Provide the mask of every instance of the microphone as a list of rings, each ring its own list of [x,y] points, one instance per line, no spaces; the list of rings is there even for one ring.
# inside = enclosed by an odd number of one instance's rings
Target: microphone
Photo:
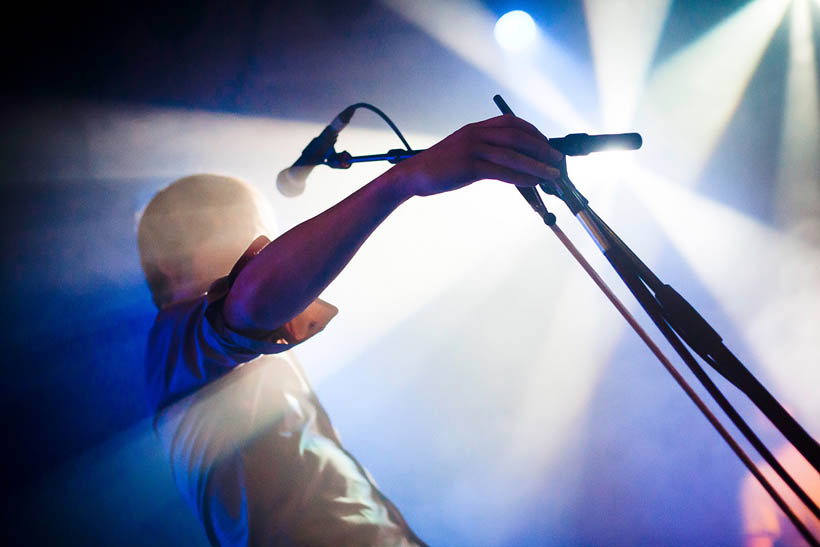
[[[569,134],[561,138],[553,138],[549,139],[550,145],[567,156],[577,156],[586,155],[592,152],[611,150],[634,150],[639,149],[642,145],[642,138],[640,134],[636,133],[589,135],[585,133],[577,133],[575,134]]]
[[[306,179],[315,166],[322,164],[328,153],[333,149],[339,133],[350,121],[356,108],[348,107],[339,114],[329,125],[324,128],[320,134],[309,142],[293,165],[281,171],[277,176],[276,184],[280,193],[288,197],[294,197],[301,194],[305,190]]]

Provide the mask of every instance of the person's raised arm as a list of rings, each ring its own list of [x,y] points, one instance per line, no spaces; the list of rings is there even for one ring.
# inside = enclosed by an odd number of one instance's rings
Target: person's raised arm
[[[269,244],[241,271],[225,301],[222,312],[228,325],[238,331],[253,335],[264,335],[283,325],[306,308],[341,271],[372,232],[389,214],[410,197],[436,194],[460,188],[482,179],[494,179],[521,186],[534,186],[543,179],[555,179],[559,174],[558,165],[563,155],[550,147],[545,137],[531,124],[514,116],[506,115],[465,126],[422,153],[398,164],[331,208],[293,228]]]

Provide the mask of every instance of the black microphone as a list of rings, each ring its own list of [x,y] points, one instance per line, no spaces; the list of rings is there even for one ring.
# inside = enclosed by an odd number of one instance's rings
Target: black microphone
[[[553,138],[549,139],[550,145],[567,156],[575,156],[586,155],[592,152],[611,150],[634,150],[639,149],[642,145],[642,138],[640,134],[636,133],[589,135],[585,133],[577,133],[575,134],[569,134],[562,138]]]
[[[299,158],[294,162],[292,166],[281,171],[277,176],[276,184],[280,193],[288,197],[293,197],[299,195],[304,191],[307,177],[315,166],[322,164],[327,154],[333,149],[339,133],[349,122],[355,109],[349,107],[344,110],[316,137],[304,148]]]

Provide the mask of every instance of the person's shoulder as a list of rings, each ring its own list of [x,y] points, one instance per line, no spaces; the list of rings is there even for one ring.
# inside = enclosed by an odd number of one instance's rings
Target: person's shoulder
[[[178,372],[180,357],[192,353],[186,350],[186,333],[191,334],[203,319],[207,303],[204,295],[199,297],[173,303],[158,310],[148,336],[145,354],[145,378],[149,394],[149,403],[154,410],[160,407],[166,399],[171,388],[169,382]]]
[[[194,320],[203,316],[208,302],[205,294],[196,297],[172,303],[158,310],[149,335],[149,346],[154,338],[162,338],[162,334],[167,334],[183,327],[193,319]]]
[[[155,322],[160,321],[164,321],[177,319],[181,317],[186,316],[203,308],[207,303],[207,292],[203,294],[184,300],[174,302],[158,310],[157,316]]]

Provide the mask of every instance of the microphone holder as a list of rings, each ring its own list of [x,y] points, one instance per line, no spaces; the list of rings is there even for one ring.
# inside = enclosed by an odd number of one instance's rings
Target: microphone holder
[[[567,156],[582,156],[593,152],[604,151],[614,145],[620,149],[634,150],[642,147],[642,138],[638,133],[591,135],[584,133],[576,133],[561,137],[549,139],[551,146]],[[419,150],[405,149],[392,149],[385,153],[359,156],[353,156],[346,151],[338,152],[331,146],[322,163],[332,168],[341,169],[347,169],[356,163],[383,161],[395,164],[424,151],[424,149]]]
[[[347,169],[356,163],[360,163],[380,161],[387,161],[392,164],[396,164],[417,154],[425,150],[416,150],[394,149],[382,154],[377,154],[357,156],[353,156],[346,151],[337,152],[332,148],[329,153],[324,159],[323,164],[335,169]]]

